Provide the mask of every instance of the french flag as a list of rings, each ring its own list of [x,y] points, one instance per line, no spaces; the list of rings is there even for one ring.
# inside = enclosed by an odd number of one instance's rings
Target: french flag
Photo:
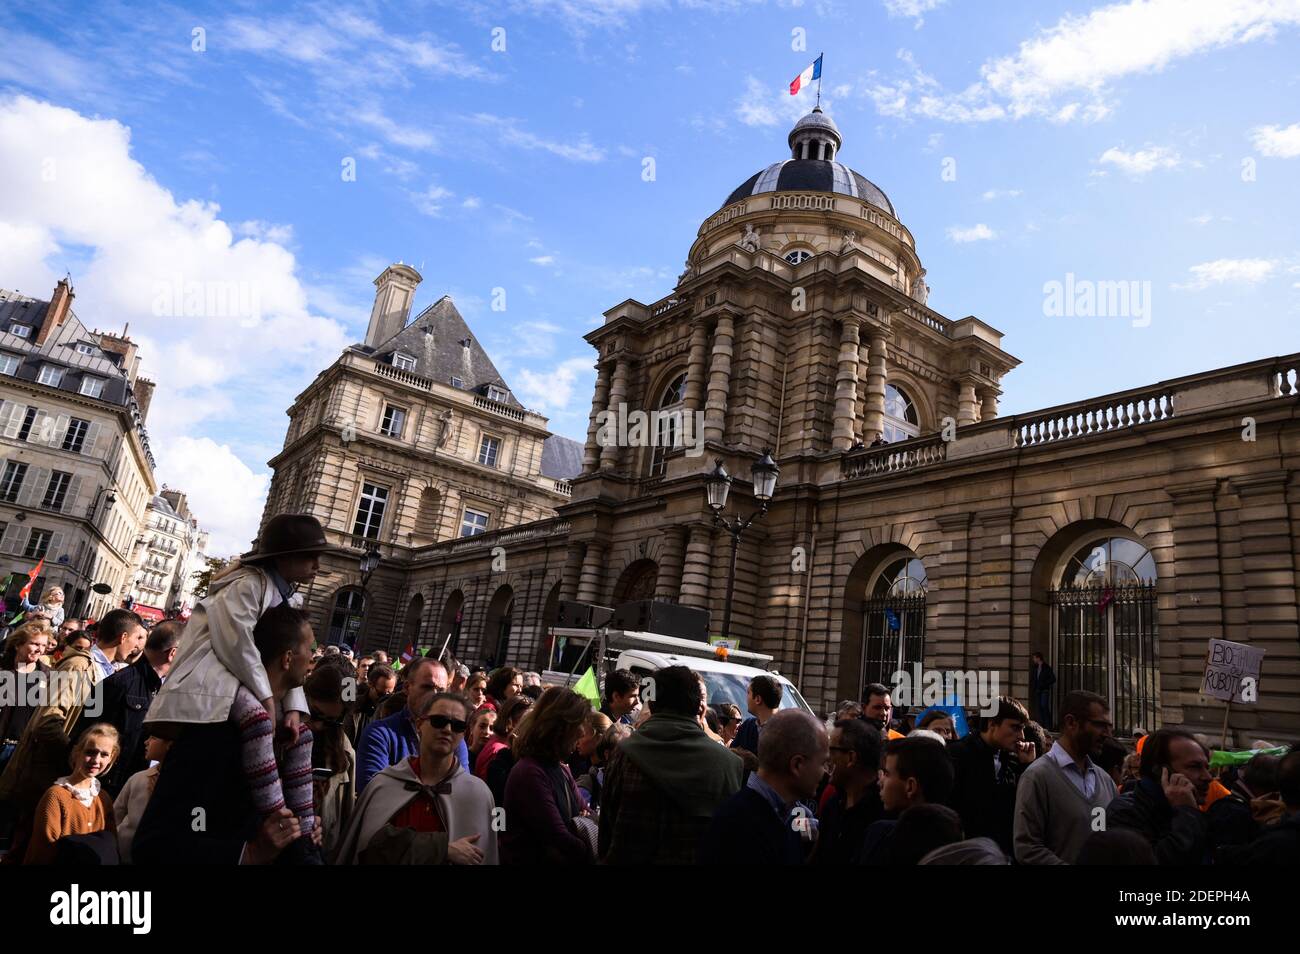
[[[814,81],[820,79],[822,66],[822,54],[815,61],[790,83],[789,89],[791,95],[796,95],[804,88],[808,86]]]

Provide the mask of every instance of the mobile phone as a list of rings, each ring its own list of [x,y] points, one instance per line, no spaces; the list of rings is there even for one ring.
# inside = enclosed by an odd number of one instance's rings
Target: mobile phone
[[[330,768],[317,767],[313,769],[313,780],[325,781],[332,777],[333,772]]]

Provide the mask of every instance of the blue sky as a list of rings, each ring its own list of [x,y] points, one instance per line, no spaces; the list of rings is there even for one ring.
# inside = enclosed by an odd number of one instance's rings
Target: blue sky
[[[107,329],[129,321],[161,396],[149,416],[162,480],[188,490],[219,551],[242,549],[252,535],[291,397],[365,329],[375,274],[399,258],[422,269],[417,308],[450,293],[522,401],[550,416],[555,431],[582,439],[589,409],[593,353],[580,338],[625,297],[651,302],[668,294],[699,224],[748,175],[786,155],[785,132],[813,101],[784,93],[789,80],[824,51],[823,103],[845,136],[841,159],[881,186],[916,239],[937,310],[955,319],[972,313],[1005,332],[1004,347],[1025,362],[1004,381],[1003,413],[1016,413],[1297,348],[1300,260],[1296,229],[1300,152],[1300,0],[1129,0],[1105,5],[1045,0],[892,0],[680,3],[667,0],[143,5],[16,1],[0,12],[0,285],[44,297],[56,277],[71,269],[81,319]],[[1043,286],[1072,274],[1081,280],[1150,282],[1150,323],[1128,317],[1046,316]],[[159,282],[239,282],[254,293],[256,315],[177,314],[157,305]],[[506,289],[506,311],[488,308],[494,288]],[[356,160],[355,182],[340,175],[345,159]],[[654,158],[654,181],[642,179],[645,158]]]

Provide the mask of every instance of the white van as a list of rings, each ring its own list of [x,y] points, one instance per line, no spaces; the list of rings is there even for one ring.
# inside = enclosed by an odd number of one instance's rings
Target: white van
[[[615,669],[626,669],[643,678],[650,676],[657,670],[673,666],[685,666],[700,674],[706,686],[708,704],[712,706],[726,702],[737,704],[743,716],[747,713],[747,690],[752,678],[761,674],[772,676],[782,685],[781,709],[801,708],[815,715],[792,682],[770,667],[773,656],[738,650],[730,651],[725,658],[720,657],[713,646],[707,643],[649,633],[615,630],[590,630],[554,628],[553,633],[552,666],[563,654],[571,661],[567,669],[551,668],[541,674],[545,683],[572,687],[582,676],[595,659],[602,661],[595,667],[603,691],[605,674]],[[572,650],[575,646],[583,648],[577,655]]]

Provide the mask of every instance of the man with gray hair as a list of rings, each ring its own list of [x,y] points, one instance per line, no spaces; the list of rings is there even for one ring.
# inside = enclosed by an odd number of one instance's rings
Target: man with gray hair
[[[810,814],[799,802],[813,798],[824,773],[829,753],[827,733],[823,724],[801,708],[777,711],[766,721],[758,745],[758,770],[750,775],[747,785],[718,808],[702,841],[699,861],[706,864],[775,865],[802,865],[805,853],[801,833],[810,823]]]
[[[403,670],[407,704],[403,709],[384,719],[373,722],[362,732],[357,748],[358,777],[356,787],[358,797],[370,779],[385,769],[400,762],[410,756],[419,754],[420,742],[416,724],[416,715],[423,700],[432,693],[447,692],[449,674],[442,663],[428,657],[417,656]],[[468,749],[462,737],[457,746],[457,756],[462,766],[468,769]]]

